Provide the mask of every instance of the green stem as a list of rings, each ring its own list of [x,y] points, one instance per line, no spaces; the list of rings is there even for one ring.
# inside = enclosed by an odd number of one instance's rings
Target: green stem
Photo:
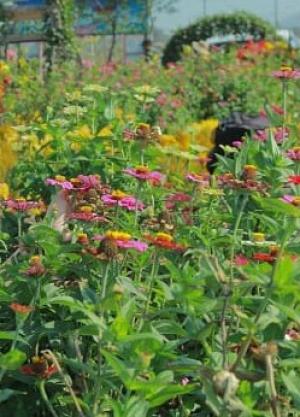
[[[52,416],[53,417],[58,417],[58,415],[54,409],[50,401],[49,400],[45,387],[45,380],[42,380],[38,382],[38,387],[42,398]]]

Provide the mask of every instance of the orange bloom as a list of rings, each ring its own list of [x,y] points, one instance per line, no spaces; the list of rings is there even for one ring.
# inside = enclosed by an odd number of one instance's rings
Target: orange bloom
[[[11,303],[9,307],[16,313],[23,314],[27,314],[33,311],[34,308],[32,306],[24,305],[17,303]]]

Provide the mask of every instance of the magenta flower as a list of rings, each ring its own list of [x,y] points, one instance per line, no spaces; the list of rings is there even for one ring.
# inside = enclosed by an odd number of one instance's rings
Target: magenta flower
[[[102,242],[103,240],[110,239],[114,241],[118,248],[125,249],[133,249],[139,252],[145,252],[148,248],[148,244],[144,242],[138,240],[134,240],[130,238],[119,239],[117,238],[100,235],[94,235],[93,240]]]
[[[254,136],[254,138],[255,140],[263,142],[267,140],[268,138],[268,134],[266,130],[257,130]]]
[[[294,147],[296,148],[289,149],[286,154],[288,158],[294,161],[300,161],[300,147]]]
[[[84,175],[80,175],[77,177],[81,184],[82,189],[83,189],[86,191],[90,189],[97,188],[98,188],[101,186],[100,177],[97,175],[90,175],[86,176]]]
[[[165,175],[164,175],[157,171],[150,171],[150,169],[144,166],[140,166],[136,168],[128,168],[123,170],[124,173],[143,181],[152,181],[155,183],[159,183],[161,182],[165,179]]]
[[[117,192],[110,194],[104,194],[101,198],[104,203],[108,206],[118,206],[127,209],[128,211],[143,210],[145,207],[143,203],[132,196],[128,196],[119,192],[120,193]]]
[[[233,146],[239,149],[239,147],[240,149],[243,143],[242,141],[233,141],[232,144]]]
[[[278,79],[286,80],[295,79],[299,79],[300,77],[300,70],[298,69],[293,69],[288,67],[284,67],[279,70],[272,73],[272,76]]]
[[[50,178],[46,179],[45,183],[47,184],[45,185],[57,186],[63,189],[67,190],[71,190],[74,188],[73,184],[69,181],[63,176],[59,176],[59,175],[54,178],[55,179]]]
[[[289,129],[285,127],[280,127],[278,128],[277,128],[274,134],[274,137],[277,143],[280,144],[286,139],[288,139],[289,133]]]
[[[291,204],[298,207],[300,206],[300,197],[298,196],[284,195],[282,199],[282,201],[286,202],[287,203]]]
[[[199,184],[203,186],[209,186],[209,177],[208,175],[204,175],[192,173],[186,175],[186,179],[190,180],[191,181]]]

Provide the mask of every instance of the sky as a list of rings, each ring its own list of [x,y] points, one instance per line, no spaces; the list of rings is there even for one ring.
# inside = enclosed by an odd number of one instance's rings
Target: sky
[[[230,12],[236,10],[246,10],[257,14],[275,23],[275,9],[274,5],[278,2],[278,18],[280,27],[283,28],[300,25],[300,0],[206,0],[207,14],[211,14],[221,12]],[[157,17],[156,26],[168,33],[175,31],[178,27],[183,27],[187,25],[203,15],[203,3],[205,0],[179,0],[175,1],[177,12],[172,14],[166,13],[162,13]]]

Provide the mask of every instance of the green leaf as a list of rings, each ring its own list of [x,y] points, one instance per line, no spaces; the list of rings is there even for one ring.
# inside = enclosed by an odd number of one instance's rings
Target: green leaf
[[[0,340],[13,340],[17,339],[17,341],[27,344],[26,340],[24,339],[14,331],[0,331]]]
[[[288,203],[286,203],[278,199],[272,198],[263,198],[255,196],[252,196],[252,199],[265,210],[272,213],[272,214],[283,215],[281,214],[291,217],[300,218],[300,209]]]
[[[13,350],[0,356],[0,366],[2,369],[11,370],[15,370],[17,369],[25,362],[26,358],[26,354],[19,350],[15,349]]]
[[[20,391],[9,389],[1,389],[0,392],[0,403],[7,401],[8,399],[17,394],[22,394],[22,392]]]
[[[281,373],[281,376],[284,383],[286,387],[289,392],[293,397],[298,406],[300,406],[300,378],[296,375],[294,371],[292,371],[288,373],[290,374]]]
[[[147,396],[146,399],[149,401],[151,408],[157,407],[165,403],[171,399],[176,397],[179,396],[185,395],[195,390],[196,386],[191,384],[191,385],[184,386],[176,384],[172,385],[169,385],[165,387],[159,388],[158,388],[156,392]]]

